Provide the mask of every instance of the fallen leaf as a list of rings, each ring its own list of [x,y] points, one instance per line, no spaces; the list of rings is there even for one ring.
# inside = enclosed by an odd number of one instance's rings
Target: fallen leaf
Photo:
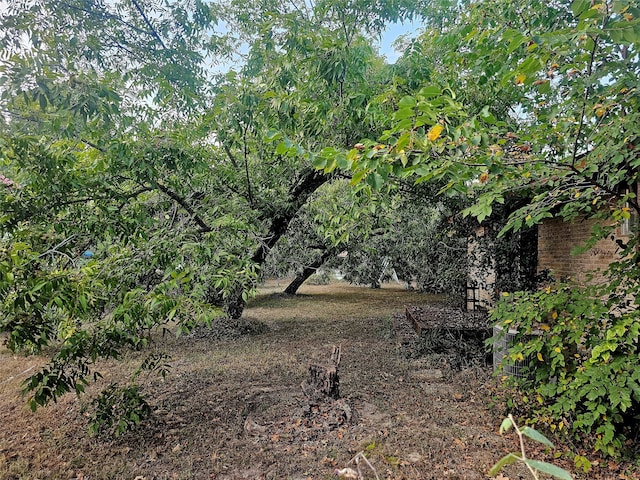
[[[409,454],[408,454],[406,458],[407,461],[411,463],[418,463],[422,460],[422,456],[418,453],[417,452],[413,452]]]
[[[342,469],[335,469],[334,474],[341,478],[350,479],[358,479],[358,473],[354,470],[350,468],[346,468]]]

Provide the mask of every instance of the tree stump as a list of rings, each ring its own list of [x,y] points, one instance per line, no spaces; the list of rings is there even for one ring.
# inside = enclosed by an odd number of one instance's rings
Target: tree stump
[[[306,396],[313,400],[320,400],[328,398],[335,399],[339,399],[339,381],[338,368],[341,358],[341,347],[333,347],[329,362],[326,364],[313,364],[309,365],[309,378],[301,385],[302,389]]]

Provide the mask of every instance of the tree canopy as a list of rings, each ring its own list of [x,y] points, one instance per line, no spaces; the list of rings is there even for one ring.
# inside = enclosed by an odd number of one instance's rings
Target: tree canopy
[[[387,68],[372,47],[372,35],[379,34],[386,22],[412,15],[411,2],[383,2],[374,6],[366,2],[264,3],[257,8],[237,3],[129,1],[103,2],[36,0],[9,5],[0,29],[3,129],[1,141],[2,202],[0,278],[2,326],[12,350],[36,353],[53,346],[51,362],[23,385],[34,409],[71,390],[81,394],[87,382],[96,377],[95,362],[100,358],[118,358],[126,348],[144,349],[155,330],[174,325],[179,333],[224,314],[237,318],[255,287],[268,255],[315,193],[333,177],[313,167],[313,158],[324,148],[344,149],[364,136],[377,135],[376,124],[367,120],[366,106],[387,79]],[[216,75],[211,66],[242,55],[247,57],[238,68]],[[149,358],[142,367],[161,370],[162,363]],[[116,390],[141,400],[135,387]]]
[[[428,26],[423,35],[411,43],[398,66],[410,72],[419,72],[424,81],[413,84],[405,81],[388,94],[393,103],[384,134],[367,142],[365,147],[323,158],[321,164],[331,170],[335,163],[346,163],[356,178],[376,188],[385,184],[389,174],[442,185],[441,194],[474,198],[473,204],[463,211],[481,222],[489,217],[497,205],[517,199],[520,206],[512,212],[502,233],[536,225],[551,217],[567,220],[598,219],[584,250],[609,237],[624,222],[640,213],[638,201],[639,70],[640,12],[634,2],[618,1],[601,3],[578,0],[571,2],[479,2],[463,8],[441,4],[444,20]],[[553,285],[540,292],[507,295],[492,314],[505,330],[518,325],[520,334],[510,360],[534,359],[535,370],[524,382],[525,388],[536,393],[538,406],[523,406],[538,421],[556,430],[567,425],[573,435],[584,440],[595,434],[595,448],[610,454],[618,453],[635,427],[640,400],[640,376],[638,372],[637,241],[633,233],[627,241],[619,241],[619,259],[604,273],[605,282],[595,285]],[[419,59],[430,59],[425,69]]]

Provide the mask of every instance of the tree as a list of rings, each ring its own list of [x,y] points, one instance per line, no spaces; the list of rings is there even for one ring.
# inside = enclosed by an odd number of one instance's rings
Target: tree
[[[639,101],[637,81],[639,71],[640,11],[633,2],[592,2],[576,0],[571,3],[483,2],[471,5],[456,19],[429,28],[414,47],[428,59],[438,55],[443,60],[430,64],[429,82],[398,98],[385,134],[361,152],[354,150],[340,156],[357,177],[375,185],[383,183],[390,172],[422,182],[435,181],[445,184],[442,194],[473,195],[476,203],[464,211],[481,221],[491,214],[495,206],[515,197],[524,201],[510,216],[504,232],[534,225],[551,216],[571,220],[582,217],[601,220],[586,248],[610,234],[619,223],[640,212],[637,199]],[[510,296],[495,309],[494,319],[506,326],[518,317],[521,333],[511,355],[515,360],[531,354],[536,365],[535,378],[525,381],[525,388],[537,394],[538,407],[527,407],[537,421],[566,426],[578,438],[586,439],[595,434],[595,448],[611,454],[618,453],[638,421],[633,419],[640,407],[640,378],[636,364],[638,349],[637,269],[636,236],[620,247],[620,260],[609,267],[605,285],[587,287],[558,285],[539,292]],[[533,338],[526,335],[535,329],[543,332]]]
[[[355,2],[325,2],[284,11],[279,3],[265,4],[258,23],[247,22],[240,4],[216,5],[197,0],[186,3],[131,0],[104,2],[34,0],[11,5],[0,27],[3,129],[0,145],[0,171],[10,185],[1,187],[0,298],[2,305],[1,330],[8,333],[10,348],[34,353],[49,345],[53,352],[50,364],[24,382],[33,409],[69,391],[82,392],[86,383],[100,374],[93,369],[97,358],[117,358],[126,348],[143,348],[152,340],[152,332],[169,325],[181,333],[222,313],[239,317],[267,256],[316,190],[331,179],[311,166],[316,152],[326,147],[345,148],[373,128],[365,119],[365,106],[384,67],[363,34],[379,31],[386,20],[406,13],[392,1],[378,14],[370,8],[362,18]],[[107,388],[98,406],[108,413],[110,402],[131,397],[139,403],[134,415],[115,420],[116,429],[145,412],[144,399],[135,386]],[[216,77],[207,66],[233,54],[234,39],[250,42],[247,62],[239,71]],[[223,19],[240,38],[215,34],[215,24]],[[141,367],[164,372],[163,362],[150,357]]]
[[[467,273],[467,239],[470,234],[471,223],[457,217],[462,207],[458,199],[443,202],[433,197],[437,190],[428,185],[413,186],[402,184],[385,195],[386,199],[376,204],[376,219],[374,228],[369,229],[370,233],[353,239],[348,248],[348,255],[340,265],[347,281],[379,287],[381,281],[391,279],[394,271],[398,279],[423,291],[448,294],[454,302],[461,304],[464,300],[464,289]]]

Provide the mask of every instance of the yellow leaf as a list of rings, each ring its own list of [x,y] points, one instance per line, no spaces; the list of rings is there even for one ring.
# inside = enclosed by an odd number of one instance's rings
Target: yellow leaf
[[[500,145],[496,144],[493,144],[489,146],[489,148],[490,152],[494,155],[498,155],[502,153],[503,151],[502,147]]]
[[[539,327],[544,331],[549,331],[550,329],[549,325],[543,324]]]
[[[523,84],[526,78],[526,75],[522,74],[518,74],[515,79],[515,81],[516,85],[520,85]]]
[[[427,135],[427,137],[430,141],[434,141],[439,138],[444,128],[442,125],[438,124],[432,127],[429,131]]]
[[[556,353],[561,353],[561,349],[559,347],[555,347],[554,350]]]
[[[632,21],[634,17],[633,16],[633,15],[629,13],[626,13],[622,16],[628,21]]]
[[[552,314],[552,319],[555,319],[553,320],[557,319],[558,315],[558,313],[554,311]]]
[[[537,354],[538,361],[539,360],[541,362],[545,361],[544,360],[542,355],[539,351]]]

